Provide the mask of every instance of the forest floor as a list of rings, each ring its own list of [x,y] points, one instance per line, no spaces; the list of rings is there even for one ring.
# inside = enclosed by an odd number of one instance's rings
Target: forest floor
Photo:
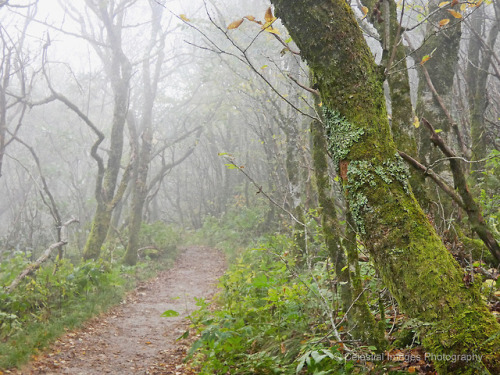
[[[183,249],[174,266],[170,269],[162,272],[155,278],[138,286],[122,303],[106,313],[91,320],[79,330],[69,331],[55,342],[49,350],[36,357],[20,370],[13,370],[5,372],[11,374],[70,374],[74,375],[105,374],[193,374],[197,372],[182,362],[192,339],[176,341],[188,329],[189,323],[187,316],[197,308],[195,298],[203,298],[208,301],[215,293],[217,280],[225,271],[225,260],[223,254],[211,248],[194,246]],[[160,317],[165,310],[173,310],[181,314],[177,317]]]

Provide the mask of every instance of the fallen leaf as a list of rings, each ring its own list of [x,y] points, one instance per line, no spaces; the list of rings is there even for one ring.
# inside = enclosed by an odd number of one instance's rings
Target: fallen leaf
[[[185,14],[180,14],[179,16],[182,20],[186,22],[190,22],[190,19],[187,18]]]

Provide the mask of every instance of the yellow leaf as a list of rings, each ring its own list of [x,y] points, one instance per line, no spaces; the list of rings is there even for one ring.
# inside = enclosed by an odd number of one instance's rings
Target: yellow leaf
[[[464,3],[464,5],[463,3],[460,7],[460,9],[462,12],[466,10],[467,6],[468,5]]]
[[[190,18],[189,20],[185,14],[180,14],[179,16],[182,20],[186,22],[190,22]]]
[[[242,18],[233,22],[229,25],[228,25],[227,29],[229,30],[238,28],[242,23],[244,19]]]
[[[439,26],[442,27],[446,25],[450,22],[450,19],[441,19],[443,20],[439,21]]]
[[[439,3],[438,7],[441,8],[451,3],[449,2],[451,1],[445,1],[440,3]]]
[[[480,0],[476,2],[474,6],[477,7],[478,7],[482,4],[483,0]]]
[[[322,107],[323,105],[323,104],[321,101],[318,105],[318,107]]]
[[[414,128],[419,128],[420,124],[419,118],[416,116],[414,116],[414,118],[413,125],[416,127]]]
[[[369,10],[368,7],[364,6],[362,6],[362,9],[361,7],[363,14],[366,16],[367,15]]]
[[[456,10],[448,9],[448,12],[454,17],[458,19],[462,18],[462,15],[458,12],[454,11]]]
[[[277,34],[279,35],[280,34],[278,30],[272,27],[272,22],[266,22],[262,27],[262,29],[270,33]]]
[[[276,19],[273,15],[271,7],[269,7],[266,12],[265,15],[265,19],[266,23],[271,23]]]
[[[431,56],[430,55],[427,55],[423,56],[423,57],[420,63],[420,65],[421,65],[425,64],[429,59],[430,61]]]
[[[250,15],[243,17],[250,21],[255,22],[255,17]]]
[[[266,31],[273,34],[280,35],[280,32],[276,29],[271,27],[267,27],[266,29],[265,27],[265,31]]]

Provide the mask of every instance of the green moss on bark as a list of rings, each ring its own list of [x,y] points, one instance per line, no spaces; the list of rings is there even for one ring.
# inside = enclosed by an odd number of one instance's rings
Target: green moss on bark
[[[328,137],[328,149],[333,160],[337,164],[346,158],[352,145],[360,140],[360,138],[364,133],[363,129],[357,128],[343,117],[340,113],[325,106],[323,111],[326,133]]]
[[[356,232],[352,229],[354,224],[352,216],[348,212],[347,219],[349,224],[346,228],[346,246],[348,258],[349,271],[353,295],[354,299],[353,304],[353,310],[354,320],[348,318],[352,327],[354,336],[361,339],[365,342],[375,346],[378,351],[383,351],[387,345],[385,338],[385,332],[376,321],[369,307],[361,278],[361,272],[359,264]]]
[[[325,243],[330,257],[334,265],[336,275],[340,285],[340,291],[342,303],[342,308],[345,314],[350,307],[352,302],[352,297],[350,287],[350,279],[348,270],[346,269],[347,261],[345,253],[340,238],[341,232],[333,199],[329,195],[331,188],[326,151],[327,147],[324,131],[319,121],[313,121],[310,125],[313,149],[312,153],[314,172],[318,194],[318,202],[320,207],[322,230]]]
[[[456,363],[438,359],[435,363],[441,373],[466,374],[485,372],[500,373],[500,326],[488,311],[476,289],[467,287],[462,280],[464,274],[442,243],[409,189],[397,180],[387,183],[375,170],[383,169],[388,177],[387,162],[393,160],[396,152],[388,121],[381,81],[372,57],[348,4],[342,0],[273,0],[277,11],[313,71],[324,105],[339,112],[348,122],[363,130],[363,136],[351,145],[345,159],[340,161],[340,169],[353,163],[359,169],[359,163],[364,162],[373,167],[373,172],[369,172],[365,181],[357,187],[345,189],[348,200],[357,201],[369,209],[358,210],[365,229],[362,237],[386,285],[408,315],[427,324],[422,334],[425,347],[432,354],[462,355],[475,354],[482,356],[480,360]],[[341,173],[345,184],[357,184]]]
[[[83,255],[84,260],[94,259],[95,260],[99,258],[101,251],[102,244],[104,243],[108,230],[111,219],[111,210],[107,210],[104,205],[98,205],[97,209],[92,222],[91,230],[84,248]]]

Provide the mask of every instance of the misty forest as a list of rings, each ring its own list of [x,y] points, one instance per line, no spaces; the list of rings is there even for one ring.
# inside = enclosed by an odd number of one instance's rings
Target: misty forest
[[[500,2],[496,0],[79,0],[0,0],[0,374],[500,374]]]

